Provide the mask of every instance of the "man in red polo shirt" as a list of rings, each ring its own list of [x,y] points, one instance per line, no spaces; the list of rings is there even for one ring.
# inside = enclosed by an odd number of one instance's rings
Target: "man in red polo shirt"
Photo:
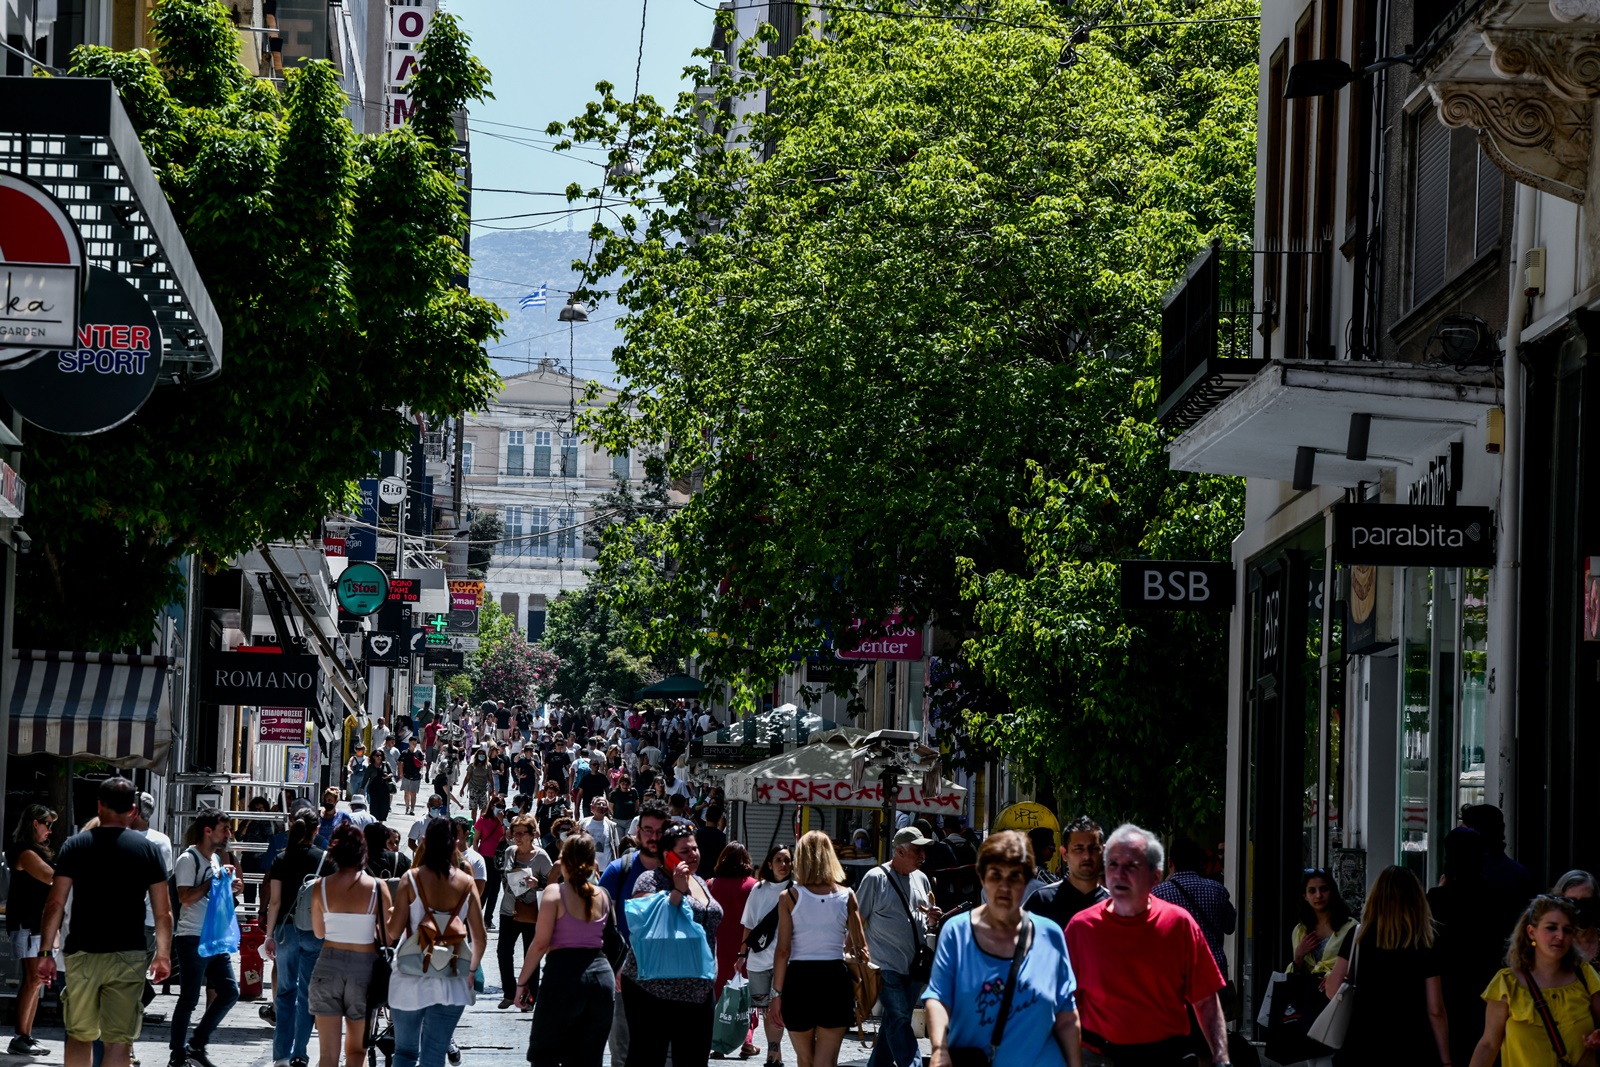
[[[1108,900],[1091,905],[1073,917],[1066,928],[1066,941],[1079,986],[1077,996],[1082,1027],[1085,1067],[1116,1067],[1120,1064],[1138,1064],[1144,1067],[1177,1067],[1190,1052],[1188,1005],[1192,1005],[1218,1067],[1229,1067],[1223,1014],[1218,994],[1225,984],[1201,930],[1187,910],[1151,895],[1161,878],[1164,854],[1156,835],[1128,823],[1111,833],[1104,850]]]

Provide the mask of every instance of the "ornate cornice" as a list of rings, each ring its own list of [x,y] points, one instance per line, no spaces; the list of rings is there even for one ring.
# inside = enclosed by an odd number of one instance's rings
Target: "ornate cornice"
[[[1600,0],[1550,0],[1549,6],[1553,16],[1563,22],[1577,22],[1581,21],[1600,22]]]
[[[1591,139],[1590,104],[1577,104],[1549,92],[1543,85],[1526,83],[1475,82],[1431,82],[1428,88],[1438,106],[1439,119],[1451,127],[1471,126],[1481,131],[1480,142],[1492,159],[1516,180],[1576,203],[1584,202]]]
[[[1491,64],[1496,73],[1508,78],[1530,77],[1542,80],[1556,93],[1570,100],[1581,101],[1600,96],[1600,31],[1559,31],[1519,29],[1485,30],[1482,35],[1491,52]]]

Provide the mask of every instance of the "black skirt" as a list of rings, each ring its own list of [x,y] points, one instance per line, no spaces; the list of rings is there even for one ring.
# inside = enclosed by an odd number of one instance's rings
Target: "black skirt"
[[[855,1024],[855,1006],[854,989],[850,973],[844,962],[840,960],[805,960],[789,962],[782,986],[782,995],[778,1002],[785,1029],[802,1032],[817,1028],[830,1029],[847,1029]]]

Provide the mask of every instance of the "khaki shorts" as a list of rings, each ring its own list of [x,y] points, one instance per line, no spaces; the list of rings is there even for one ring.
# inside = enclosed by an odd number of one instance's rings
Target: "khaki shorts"
[[[108,1044],[132,1044],[140,1035],[143,1018],[142,998],[147,965],[144,950],[106,953],[77,952],[66,956],[66,983],[61,999],[65,1029],[71,1039],[82,1042],[101,1040]]]
[[[762,971],[749,970],[747,974],[751,997],[751,1002],[754,1007],[765,1008],[770,1004],[772,984],[774,972],[770,969]]]

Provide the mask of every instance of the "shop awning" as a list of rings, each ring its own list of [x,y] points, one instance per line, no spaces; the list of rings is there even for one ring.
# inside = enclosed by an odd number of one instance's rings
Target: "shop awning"
[[[1318,484],[1347,486],[1380,481],[1383,469],[1410,465],[1437,452],[1439,446],[1485,418],[1488,410],[1501,402],[1493,371],[1361,361],[1290,360],[1267,363],[1252,379],[1189,427],[1168,448],[1171,466],[1179,470],[1293,481],[1298,447],[1316,448],[1315,480]],[[1351,414],[1372,416],[1367,460],[1354,462],[1346,458]]]
[[[637,695],[639,698],[650,697],[673,697],[698,695],[704,688],[701,680],[685,674],[674,674],[639,691]]]
[[[169,677],[170,658],[101,653],[17,650],[17,677],[10,710],[10,746],[14,754],[49,754],[80,759],[105,760],[119,767],[164,770],[172,739]]]
[[[880,808],[884,802],[881,782],[865,781],[859,789],[851,784],[854,741],[843,729],[822,734],[810,743],[731,773],[725,779],[726,798],[757,804],[791,804],[847,808]],[[936,791],[928,792],[908,781],[900,785],[897,801],[898,809],[922,813],[961,814],[966,788],[941,778]]]

